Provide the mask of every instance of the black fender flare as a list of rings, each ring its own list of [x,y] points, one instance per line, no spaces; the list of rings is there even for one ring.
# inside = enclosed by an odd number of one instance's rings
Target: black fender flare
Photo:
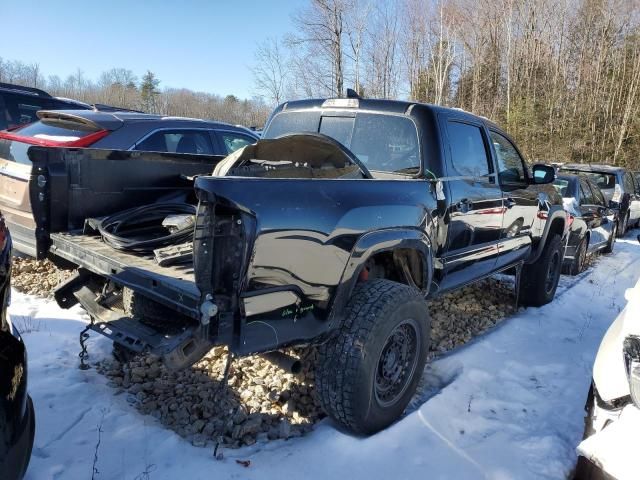
[[[329,316],[329,329],[338,328],[340,313],[344,308],[354,289],[361,271],[368,259],[377,254],[385,252],[391,252],[398,249],[412,249],[421,254],[423,266],[425,292],[429,289],[433,275],[433,254],[432,243],[428,235],[423,230],[404,228],[394,228],[374,231],[366,233],[360,237],[353,248],[334,295]]]
[[[532,252],[531,257],[524,263],[529,264],[535,263],[541,255],[547,242],[551,228],[556,221],[562,221],[562,231],[561,235],[564,243],[566,239],[566,232],[565,228],[566,224],[566,213],[563,207],[559,205],[551,205],[547,213],[547,217],[544,231],[536,247]]]

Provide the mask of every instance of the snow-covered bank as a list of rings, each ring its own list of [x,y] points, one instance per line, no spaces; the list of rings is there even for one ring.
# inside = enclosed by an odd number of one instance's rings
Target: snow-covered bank
[[[217,462],[209,449],[196,448],[164,428],[151,417],[139,415],[122,394],[118,396],[94,370],[78,370],[78,334],[88,320],[80,308],[62,311],[52,302],[14,292],[10,312],[17,327],[30,330],[23,335],[29,351],[30,390],[36,408],[37,428],[34,452],[27,480],[91,478],[98,436],[100,440],[95,466],[97,479],[131,479],[291,478],[330,478],[347,475],[351,478],[565,478],[575,462],[575,448],[582,435],[583,404],[589,387],[593,357],[603,333],[625,303],[623,290],[634,285],[640,274],[640,248],[631,232],[626,240],[618,242],[613,256],[600,258],[592,269],[576,279],[563,276],[556,300],[546,307],[522,311],[481,337],[434,362],[425,372],[423,388],[413,402],[413,411],[390,428],[370,438],[357,438],[337,431],[327,419],[315,431],[303,438],[272,442],[225,453],[225,459]],[[109,343],[94,336],[89,345],[92,362],[109,353]],[[249,468],[238,464],[235,459],[250,460]]]

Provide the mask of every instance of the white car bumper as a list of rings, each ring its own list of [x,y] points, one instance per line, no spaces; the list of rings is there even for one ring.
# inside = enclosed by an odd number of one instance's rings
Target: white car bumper
[[[626,406],[620,411],[615,413],[596,408],[594,422],[596,433],[581,442],[578,448],[578,454],[588,459],[608,474],[620,480],[640,478],[640,462],[638,458],[638,436],[640,432],[640,410],[631,404]],[[604,428],[607,420],[613,421]]]

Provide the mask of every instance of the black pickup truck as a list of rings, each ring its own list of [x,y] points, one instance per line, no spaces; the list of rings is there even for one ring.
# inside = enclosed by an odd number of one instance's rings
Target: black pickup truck
[[[566,219],[560,198],[548,184],[555,179],[554,168],[538,164],[529,169],[509,135],[487,120],[459,110],[407,102],[347,98],[290,102],[275,109],[259,142],[225,157],[24,146],[0,140],[0,202],[18,248],[41,257],[51,255],[79,266],[78,273],[55,291],[56,300],[64,308],[79,302],[94,319],[91,328],[131,350],[159,353],[169,367],[184,367],[196,361],[214,345],[226,344],[234,355],[262,354],[291,346],[317,345],[316,386],[325,411],[348,429],[362,433],[376,432],[400,416],[414,392],[426,361],[430,336],[428,298],[500,272],[514,272],[521,304],[539,306],[552,301],[560,275]],[[115,249],[86,227],[85,219],[164,199],[173,192],[196,207],[192,264],[162,267],[150,256]]]

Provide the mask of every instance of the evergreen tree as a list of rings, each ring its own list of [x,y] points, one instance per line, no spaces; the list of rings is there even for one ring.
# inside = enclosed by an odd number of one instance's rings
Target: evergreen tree
[[[148,70],[142,79],[140,87],[140,95],[142,103],[142,109],[149,113],[156,113],[157,109],[156,98],[160,93],[158,89],[160,82],[156,77],[154,73]]]

